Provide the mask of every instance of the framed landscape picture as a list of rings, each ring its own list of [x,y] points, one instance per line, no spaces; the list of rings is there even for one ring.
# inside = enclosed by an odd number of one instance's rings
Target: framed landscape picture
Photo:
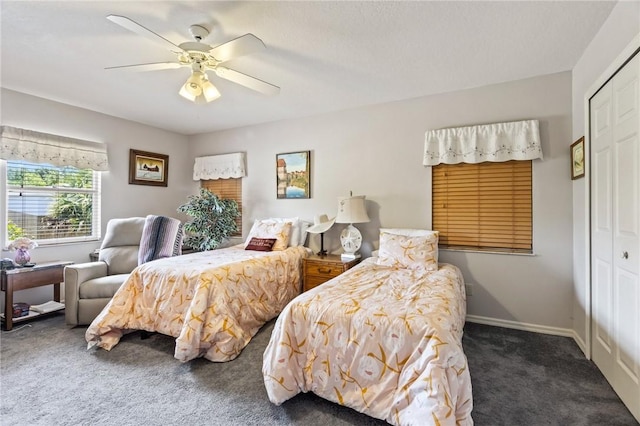
[[[129,184],[160,186],[167,187],[168,170],[169,160],[168,155],[154,153],[130,149],[129,180]]]
[[[276,154],[277,199],[299,199],[310,198],[310,151],[295,152]]]
[[[571,176],[573,180],[584,177],[585,173],[584,137],[582,137],[571,145],[571,155],[572,167]]]

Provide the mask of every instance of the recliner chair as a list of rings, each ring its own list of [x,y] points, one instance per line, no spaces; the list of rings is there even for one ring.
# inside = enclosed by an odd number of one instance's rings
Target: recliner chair
[[[64,271],[65,293],[65,317],[67,325],[85,325],[90,324],[112,298],[115,293],[137,266],[141,239],[145,223],[145,217],[132,217],[121,219],[112,219],[108,222],[104,238],[100,248],[98,261],[67,266]]]

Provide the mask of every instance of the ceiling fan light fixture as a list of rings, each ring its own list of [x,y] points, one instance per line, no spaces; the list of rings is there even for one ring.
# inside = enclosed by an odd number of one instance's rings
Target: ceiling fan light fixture
[[[191,93],[188,89],[188,84],[190,83],[185,83],[181,88],[179,92],[179,95],[190,101],[195,102],[196,96]]]
[[[221,95],[217,88],[209,81],[207,79],[202,85],[202,92],[205,99],[207,103],[215,100],[219,98]]]
[[[199,71],[194,71],[190,77],[189,77],[184,86],[187,91],[194,96],[198,96],[202,94],[203,87],[203,83],[206,79],[205,74]]]
[[[214,71],[219,77],[266,95],[274,95],[280,92],[279,87],[243,73],[219,65],[235,58],[264,50],[266,47],[262,40],[252,34],[248,33],[214,47],[201,41],[209,35],[210,30],[202,25],[192,25],[189,29],[194,41],[185,42],[178,45],[174,43],[127,17],[118,15],[109,15],[107,19],[127,30],[141,35],[161,44],[170,51],[177,55],[177,61],[148,63],[110,67],[106,69],[122,69],[148,71],[189,67],[193,70],[191,75],[179,90],[181,96],[193,102],[199,103],[210,102],[220,97],[220,92],[209,82],[205,71]]]

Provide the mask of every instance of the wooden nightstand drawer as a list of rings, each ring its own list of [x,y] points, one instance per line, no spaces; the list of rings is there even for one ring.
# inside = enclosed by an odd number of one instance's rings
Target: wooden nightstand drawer
[[[349,261],[342,261],[340,255],[328,255],[324,256],[311,256],[304,259],[303,266],[303,292],[318,286],[335,277],[359,263],[360,259]]]
[[[312,261],[307,262],[307,275],[313,275],[322,277],[326,277],[327,279],[332,278],[338,275],[344,271],[342,264],[337,264],[330,262],[325,263]]]
[[[306,276],[304,280],[304,291],[307,291],[320,285],[324,283],[330,279],[331,278],[324,277],[310,276]]]

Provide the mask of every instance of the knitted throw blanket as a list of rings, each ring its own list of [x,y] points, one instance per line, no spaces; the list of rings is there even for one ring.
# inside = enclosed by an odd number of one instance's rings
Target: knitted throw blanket
[[[179,255],[182,253],[183,225],[178,219],[168,217],[152,215],[148,215],[145,220],[140,245],[138,260],[138,265],[157,259]]]

